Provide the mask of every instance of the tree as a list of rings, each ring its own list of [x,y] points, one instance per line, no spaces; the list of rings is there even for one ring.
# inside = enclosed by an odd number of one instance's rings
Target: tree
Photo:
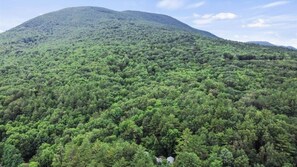
[[[120,160],[116,161],[116,163],[112,166],[115,167],[125,167],[129,166],[129,162],[125,160],[126,159],[122,157]]]
[[[174,165],[176,167],[196,167],[201,166],[202,163],[200,159],[195,153],[187,152],[182,152],[178,153],[178,154],[176,158],[176,162],[175,160]]]
[[[2,165],[5,167],[18,167],[22,162],[23,164],[23,160],[21,156],[20,152],[14,145],[6,144],[4,146],[4,151],[2,157],[2,162],[3,160]]]
[[[133,160],[132,165],[136,167],[152,167],[154,166],[152,158],[148,152],[141,149],[134,155],[134,156]]]
[[[46,143],[42,145],[41,145],[37,154],[36,161],[41,165],[39,166],[46,167],[51,167],[54,156],[54,151],[52,147],[49,146],[51,145]]]
[[[210,167],[222,167],[223,165],[222,161],[219,160],[215,160],[210,163]]]
[[[241,155],[243,156],[240,156],[234,159],[234,166],[237,167],[248,167],[249,165],[249,158],[245,155]]]
[[[220,155],[219,155],[222,160],[223,160],[223,164],[226,166],[228,166],[232,164],[233,164],[233,156],[232,152],[230,152],[227,148],[223,148],[220,153]]]

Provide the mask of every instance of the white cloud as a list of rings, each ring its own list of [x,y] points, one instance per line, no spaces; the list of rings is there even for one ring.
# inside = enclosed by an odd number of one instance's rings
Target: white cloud
[[[257,20],[253,22],[242,26],[243,27],[254,28],[258,28],[269,27],[270,25],[266,23],[266,21],[262,19],[257,19]]]
[[[236,14],[232,13],[219,13],[215,15],[212,17],[216,20],[223,20],[234,19],[238,16]]]
[[[4,31],[0,29],[0,33],[4,32]]]
[[[167,9],[175,9],[182,8],[184,5],[184,1],[182,0],[160,0],[157,5],[157,7]]]
[[[193,4],[188,5],[187,8],[190,9],[198,8],[204,5],[206,3],[204,1],[200,1],[202,2],[198,2]]]
[[[256,7],[259,8],[270,8],[279,6],[284,5],[290,3],[290,1],[282,0],[284,1],[278,1],[266,4],[262,6]]]
[[[211,23],[215,21],[222,20],[230,20],[234,19],[238,17],[236,14],[228,12],[224,12],[222,13],[215,14],[211,14],[199,15],[194,13],[193,16],[195,18],[193,22],[194,24],[199,25],[203,25]]]
[[[258,28],[269,27],[271,31],[278,31],[291,32],[297,28],[296,16],[294,15],[273,15],[275,16],[267,15],[259,15],[261,16],[257,16],[250,18],[245,19],[247,20],[243,20],[243,23],[242,27],[246,28],[247,27],[254,28]]]

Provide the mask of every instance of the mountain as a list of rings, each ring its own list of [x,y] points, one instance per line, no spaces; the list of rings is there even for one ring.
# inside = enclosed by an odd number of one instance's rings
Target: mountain
[[[168,16],[142,12],[129,11],[119,12],[99,7],[76,7],[65,9],[39,16],[5,32],[0,34],[0,166],[7,167],[30,166],[60,167],[93,166],[153,166],[171,166],[166,159],[173,161],[173,166],[294,166],[297,161],[297,111],[297,51],[279,47],[268,47],[225,40],[217,37],[207,32],[194,29]]]
[[[199,33],[202,36],[212,38],[218,38],[218,37],[206,31],[195,29],[173,18],[169,16],[165,15],[156,14],[143,12],[135,11],[126,11],[124,12],[132,15],[132,17],[138,18],[142,20],[146,20],[151,22],[155,22],[170,27],[186,31]]]
[[[142,12],[130,11],[119,12],[99,7],[75,7],[73,8],[69,8],[39,16],[24,23],[2,34],[1,37],[9,40],[10,43],[45,43],[53,41],[55,43],[58,41],[75,41],[87,39],[90,40],[104,39],[108,40],[116,35],[119,39],[126,40],[126,38],[131,38],[134,40],[141,40],[141,37],[151,36],[155,33],[166,33],[166,31],[176,30],[176,31],[196,33],[204,37],[217,38],[216,36],[208,32],[195,29],[169,16]],[[159,29],[159,32],[154,30]]]
[[[297,50],[295,47],[289,46],[282,46],[293,50]]]
[[[248,43],[255,44],[263,46],[279,47],[287,48],[290,49],[295,50],[297,49],[291,46],[283,46],[275,45],[266,41],[248,41],[250,42],[245,42]]]
[[[250,41],[246,43],[258,44],[256,45],[267,46],[277,46],[273,44],[266,41]]]

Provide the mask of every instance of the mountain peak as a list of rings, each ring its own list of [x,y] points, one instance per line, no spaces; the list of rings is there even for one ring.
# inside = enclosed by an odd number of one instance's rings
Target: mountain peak
[[[135,11],[126,11],[120,12],[100,7],[85,6],[81,7],[72,7],[45,14],[32,19],[2,34],[16,40],[16,36],[24,36],[25,33],[26,38],[35,38],[39,36],[38,38],[49,39],[49,38],[58,37],[62,39],[81,39],[83,33],[85,37],[92,37],[101,38],[102,34],[106,35],[119,37],[124,35],[125,38],[133,36],[137,38],[141,38],[149,33],[153,34],[162,31],[178,31],[186,33],[193,33],[204,37],[217,38],[215,35],[205,31],[195,29],[171,17],[166,15],[143,12]],[[57,41],[57,38],[53,39]]]

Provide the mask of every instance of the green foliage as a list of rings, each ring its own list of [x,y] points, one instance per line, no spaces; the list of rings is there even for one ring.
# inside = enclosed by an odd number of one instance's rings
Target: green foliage
[[[45,167],[50,167],[52,164],[53,159],[54,155],[54,151],[53,147],[50,146],[52,145],[45,143],[40,146],[38,151],[37,152],[36,157],[32,158],[40,164],[40,166]]]
[[[231,166],[229,165],[233,164],[233,156],[232,151],[231,153],[228,149],[224,148],[223,148],[220,153],[220,155],[219,155],[222,160],[224,165],[227,166]]]
[[[107,143],[103,143],[98,141],[94,143],[90,143],[86,137],[81,143],[76,143],[74,142],[68,143],[62,153],[55,154],[56,157],[53,161],[53,166],[63,166],[67,167],[76,166],[133,166],[153,166],[152,155],[145,151],[142,147],[135,144],[130,144],[125,142]]]
[[[133,166],[137,167],[141,166],[142,167],[152,167],[154,166],[152,158],[149,153],[143,150],[138,150],[134,156],[133,159],[133,163],[132,161]]]
[[[218,39],[207,33],[199,32],[169,17],[136,12],[116,12],[106,9],[85,7],[64,10],[39,17],[0,35],[0,156],[2,166],[34,165],[47,167],[80,166],[168,166],[165,157],[172,156],[176,158],[175,166],[294,166],[297,161],[297,117],[297,72],[296,51],[275,47],[263,47]],[[163,164],[157,164],[153,157],[163,157]]]
[[[23,161],[22,157],[21,156],[20,151],[16,148],[15,147],[15,146],[9,144],[5,144],[3,148],[2,163],[3,166],[6,167],[18,167],[18,165],[20,165]]]
[[[179,167],[194,167],[201,166],[202,163],[200,159],[195,153],[182,152],[178,153],[178,154],[176,158],[176,161],[174,162],[174,166]]]
[[[37,162],[31,162],[29,163],[23,163],[17,167],[40,167],[39,163]]]
[[[222,167],[223,165],[222,161],[219,160],[215,160],[210,163],[210,167]]]

